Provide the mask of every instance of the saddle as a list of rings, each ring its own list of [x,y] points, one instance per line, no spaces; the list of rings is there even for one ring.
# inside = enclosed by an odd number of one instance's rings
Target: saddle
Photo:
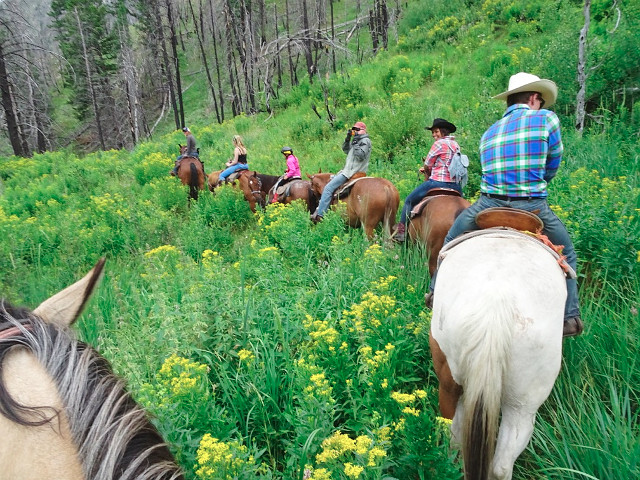
[[[231,183],[239,179],[239,178],[243,173],[244,172],[249,171],[245,169],[241,169],[236,171],[229,175],[226,179],[226,183]]]
[[[566,261],[566,257],[561,254],[564,245],[553,245],[546,235],[542,235],[543,222],[535,213],[516,208],[492,207],[476,214],[476,223],[481,230],[467,232],[451,241],[442,248],[438,257],[438,267],[448,251],[467,239],[482,235],[507,238],[512,237],[525,238],[542,245],[556,260],[568,278],[577,278],[577,274]]]
[[[291,188],[299,182],[303,182],[305,181],[300,178],[298,176],[298,178],[290,181],[283,185],[279,185],[275,190],[275,193],[280,197],[288,197],[290,194]]]
[[[456,189],[448,188],[436,187],[428,190],[424,198],[417,204],[413,208],[410,213],[409,218],[412,219],[420,215],[426,206],[434,197],[446,195],[449,196],[456,196],[460,197],[462,196]]]
[[[365,172],[357,172],[349,179],[350,180],[346,183],[334,193],[334,199],[339,200],[348,197],[349,193],[356,182],[364,178],[373,178],[367,176]]]
[[[493,207],[478,213],[475,218],[476,223],[480,229],[496,227],[508,227],[517,230],[527,232],[537,233],[541,232],[544,226],[543,222],[535,213],[520,209],[501,207]]]

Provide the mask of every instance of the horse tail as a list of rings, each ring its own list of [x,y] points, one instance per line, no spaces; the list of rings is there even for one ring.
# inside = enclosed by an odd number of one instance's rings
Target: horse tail
[[[469,315],[469,321],[464,324],[467,341],[461,357],[465,360],[460,367],[463,395],[464,421],[462,427],[462,449],[466,479],[483,480],[488,478],[494,455],[498,431],[503,385],[510,354],[514,323],[516,312],[512,302],[505,295],[500,297],[498,302],[486,302]]]
[[[198,188],[199,184],[198,179],[198,169],[193,161],[190,165],[190,177],[189,181],[190,197],[197,201],[198,198]]]
[[[314,213],[318,206],[319,202],[318,198],[313,190],[311,186],[308,186],[307,196],[307,200],[308,208],[311,213]]]
[[[384,189],[386,197],[385,210],[383,220],[383,230],[387,236],[391,237],[391,230],[397,213],[398,203],[394,201],[394,193],[389,185],[385,185]]]

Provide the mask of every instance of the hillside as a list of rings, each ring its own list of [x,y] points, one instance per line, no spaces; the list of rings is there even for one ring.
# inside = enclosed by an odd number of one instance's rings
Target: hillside
[[[33,306],[88,270],[102,256],[107,256],[106,277],[76,328],[80,337],[98,349],[127,382],[136,399],[148,409],[190,479],[396,479],[462,478],[461,465],[450,445],[448,425],[439,417],[437,383],[431,362],[428,337],[430,313],[423,308],[429,281],[424,247],[391,245],[380,235],[370,243],[358,229],[347,229],[338,212],[329,212],[324,221],[314,226],[302,205],[273,205],[253,215],[239,192],[228,186],[189,205],[185,188],[168,174],[184,136],[168,122],[161,133],[131,149],[101,151],[79,157],[68,148],[24,158],[0,157],[0,292],[12,303]],[[638,409],[640,394],[638,299],[640,295],[640,116],[637,104],[639,73],[635,52],[640,12],[634,1],[593,4],[589,49],[592,70],[587,85],[587,123],[583,132],[575,130],[579,31],[583,26],[582,2],[535,0],[524,6],[506,0],[406,2],[397,26],[397,41],[371,59],[334,75],[281,90],[268,113],[244,114],[217,124],[203,99],[201,76],[185,92],[186,120],[198,140],[207,173],[220,167],[232,153],[232,135],[243,135],[252,170],[276,175],[284,169],[280,147],[292,145],[304,172],[335,171],[345,163],[341,145],[346,129],[358,120],[366,122],[374,146],[369,174],[391,179],[403,199],[419,182],[417,170],[432,141],[423,128],[440,116],[458,125],[457,139],[471,159],[471,180],[464,193],[471,200],[478,194],[480,168],[477,151],[482,132],[503,114],[504,103],[490,98],[505,89],[510,74],[525,70],[557,82],[560,94],[554,109],[561,118],[565,152],[559,173],[550,185],[550,205],[567,225],[578,252],[581,307],[586,330],[582,336],[564,341],[562,369],[549,398],[540,409],[532,441],[515,465],[514,479],[640,478]]]

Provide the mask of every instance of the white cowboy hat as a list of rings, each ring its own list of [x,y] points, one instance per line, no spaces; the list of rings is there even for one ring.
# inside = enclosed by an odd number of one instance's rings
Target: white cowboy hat
[[[508,90],[493,97],[495,99],[506,100],[508,96],[515,93],[531,91],[540,93],[545,102],[545,108],[554,104],[557,98],[557,86],[552,80],[542,79],[535,75],[523,72],[520,72],[511,76],[509,81]]]

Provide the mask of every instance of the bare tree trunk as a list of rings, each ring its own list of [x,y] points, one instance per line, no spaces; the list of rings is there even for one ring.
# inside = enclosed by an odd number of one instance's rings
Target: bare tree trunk
[[[177,49],[178,39],[175,27],[172,8],[170,0],[166,0],[167,13],[168,23],[170,30],[171,37],[170,38],[172,48],[172,52],[174,64],[176,84],[176,91],[179,110],[179,117],[180,123],[177,128],[185,127],[185,120],[180,71],[179,61]]]
[[[221,119],[218,107],[218,103],[217,101],[216,94],[208,64],[203,42],[203,39],[201,35],[200,30],[198,27],[198,21],[195,15],[192,4],[191,0],[188,1],[189,6],[194,24],[194,28],[200,49],[203,62],[209,85],[214,103],[214,105],[217,121],[219,123],[221,123]],[[202,10],[200,10],[200,16],[202,16]]]
[[[11,93],[9,79],[7,73],[4,52],[2,44],[0,42],[0,89],[2,101],[2,105],[5,113],[5,118],[7,125],[9,137],[13,150],[15,156],[26,156],[22,148],[22,144],[20,140],[20,136],[19,127],[15,112],[13,99]]]
[[[334,0],[330,0],[330,4],[331,26],[331,33],[332,45],[331,49],[332,71],[334,74],[337,73],[336,67],[335,44],[335,36],[334,13]]]
[[[277,81],[277,87],[279,90],[282,86],[282,68],[280,51],[278,50],[276,59]],[[278,18],[277,7],[274,3],[274,22],[275,38],[277,39],[279,38],[278,23]]]
[[[78,32],[80,36],[83,53],[83,57],[85,65],[85,69],[86,79],[89,89],[96,122],[97,131],[101,147],[102,150],[106,150],[100,117],[100,113],[98,107],[96,94],[93,83],[92,74],[89,61],[89,56],[84,35],[84,29],[78,13],[77,6],[74,7],[74,12],[78,27]]]
[[[230,85],[232,94],[231,103],[233,116],[239,115],[241,111],[241,102],[236,85],[236,80],[234,77],[234,67],[232,39],[232,19],[228,3],[225,3],[224,7],[224,11],[226,23],[226,33],[225,37],[227,41],[227,63]],[[235,76],[237,77],[237,71]]]
[[[222,85],[221,79],[220,64],[217,48],[218,39],[217,39],[214,16],[214,8],[213,1],[209,0],[211,20],[211,24],[213,43],[214,56],[216,68],[217,83],[218,89],[218,93],[220,104],[221,121],[224,121],[224,101]]]
[[[296,70],[293,64],[293,54],[291,49],[290,34],[289,11],[289,7],[288,0],[285,0],[286,15],[285,16],[285,28],[287,36],[287,46],[289,69],[291,86],[294,86],[298,84],[298,82],[296,74]]]
[[[307,4],[306,0],[302,0],[302,8],[303,30],[303,34],[304,54],[307,66],[307,71],[309,78],[310,83],[313,83],[314,67],[312,55],[312,47],[310,37],[310,32],[308,14]]]
[[[584,0],[583,12],[584,20],[584,24],[580,32],[579,40],[578,63],[577,67],[579,88],[576,100],[576,128],[579,133],[582,133],[584,128],[585,114],[586,80],[587,80],[586,65],[586,58],[587,36],[590,23],[590,10],[591,0]]]
[[[173,75],[171,65],[167,51],[163,25],[160,15],[159,6],[154,1],[154,12],[156,20],[156,24],[157,30],[160,36],[160,42],[164,65],[163,69],[166,76],[166,79],[169,90],[170,101],[174,114],[174,118],[176,129],[179,129],[181,126],[173,80]]]

